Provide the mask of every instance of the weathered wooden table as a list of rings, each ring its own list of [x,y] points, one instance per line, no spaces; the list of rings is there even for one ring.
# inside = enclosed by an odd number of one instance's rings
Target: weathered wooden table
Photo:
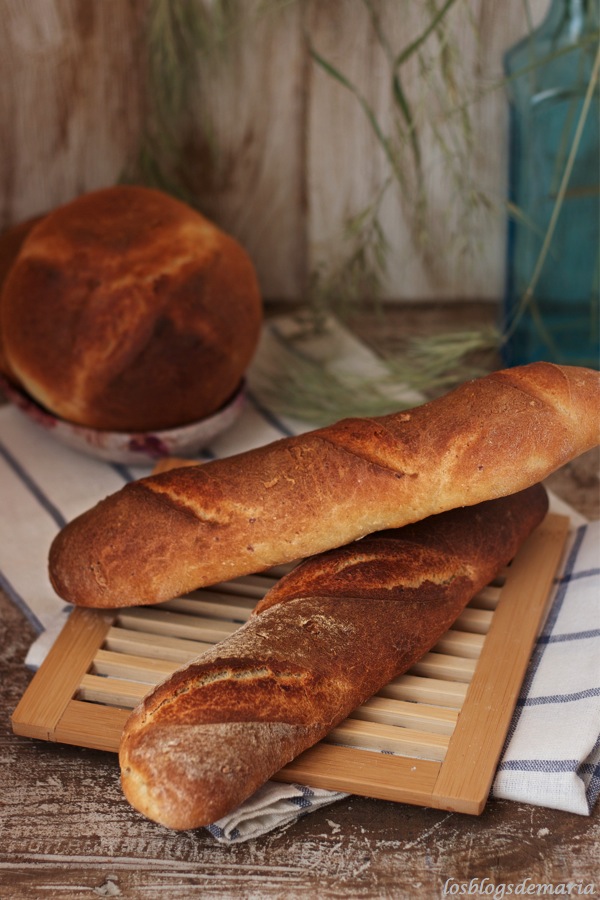
[[[460,894],[500,896],[503,891],[536,896],[550,885],[576,883],[571,895],[581,891],[600,893],[600,809],[591,818],[494,799],[479,818],[354,797],[308,815],[292,826],[238,846],[219,846],[206,830],[174,834],[140,817],[121,796],[117,761],[113,755],[16,737],[11,733],[9,717],[32,676],[22,664],[34,633],[22,615],[0,591],[0,899],[125,897],[130,898],[297,898],[320,897],[430,898]],[[599,518],[598,485],[599,456],[593,451],[549,478],[549,486],[589,518]]]

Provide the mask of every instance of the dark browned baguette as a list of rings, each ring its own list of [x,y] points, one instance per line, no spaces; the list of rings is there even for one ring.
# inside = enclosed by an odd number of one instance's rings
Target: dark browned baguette
[[[410,411],[373,419],[348,419],[331,426],[198,467],[183,468],[133,482],[66,526],[54,541],[50,554],[50,578],[58,594],[77,605],[105,607],[159,602],[196,588],[315,554],[385,528],[398,527],[450,509],[514,493],[540,481],[563,464],[599,442],[600,374],[591,370],[540,363],[495,373],[464,385],[445,396]]]
[[[516,495],[449,512],[405,528],[368,537],[349,546],[307,560],[279,582],[256,609],[256,614],[237,632],[156,687],[130,716],[121,739],[120,756],[123,789],[129,802],[147,817],[173,829],[187,829],[209,824],[240,804],[285,764],[319,739],[388,681],[403,672],[433,646],[475,594],[495,577],[547,512],[547,496],[539,484]]]

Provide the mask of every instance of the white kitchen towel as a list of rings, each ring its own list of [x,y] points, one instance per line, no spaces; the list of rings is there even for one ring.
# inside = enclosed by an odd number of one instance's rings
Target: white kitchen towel
[[[600,790],[600,521],[572,529],[560,572],[553,587],[550,610],[534,650],[510,727],[508,738],[493,786],[493,796],[585,814],[590,814]]]
[[[293,823],[303,816],[319,808],[333,803],[349,795],[340,793],[293,784],[282,784],[268,781],[251,797],[232,812],[208,827],[209,831],[218,842],[226,844],[241,843]]]
[[[556,584],[554,602],[544,632],[538,644],[513,723],[513,730],[494,785],[494,795],[584,814],[590,811],[599,791],[598,738],[600,731],[600,632],[597,627],[600,572],[598,565],[598,523],[574,531],[561,575]],[[64,446],[12,407],[0,408],[0,584],[41,634],[28,655],[27,664],[37,668],[66,619],[69,609],[54,593],[47,578],[47,552],[53,538],[62,525],[128,481],[149,473],[150,466],[135,468],[101,462]],[[263,790],[210,829],[217,840],[229,843],[253,838],[344,795],[302,787],[269,783]],[[273,415],[250,391],[245,409],[235,425],[211,444],[203,458],[224,457],[309,428],[308,424]],[[369,352],[343,335],[339,338],[349,354],[369,369]],[[267,356],[274,332],[265,331],[259,355]],[[569,512],[553,498],[553,507]],[[575,527],[582,521],[571,511]]]

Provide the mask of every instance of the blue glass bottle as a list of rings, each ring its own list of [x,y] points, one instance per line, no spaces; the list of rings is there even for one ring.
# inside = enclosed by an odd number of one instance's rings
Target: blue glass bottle
[[[506,295],[503,309],[504,361],[509,366],[541,360],[598,368],[600,364],[600,326],[599,319],[600,177],[598,68],[600,0],[552,0],[546,17],[540,26],[506,53],[504,61],[510,101],[509,198],[510,203],[507,251]],[[571,160],[570,177],[565,178]]]

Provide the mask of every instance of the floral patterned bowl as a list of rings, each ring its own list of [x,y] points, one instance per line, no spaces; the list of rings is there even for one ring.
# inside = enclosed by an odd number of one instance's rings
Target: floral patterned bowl
[[[0,375],[0,388],[7,398],[31,420],[49,432],[52,436],[70,447],[105,461],[131,465],[146,465],[168,456],[187,457],[193,456],[234,423],[242,410],[245,400],[245,385],[243,381],[235,393],[220,410],[208,417],[190,424],[162,431],[130,433],[102,431],[71,423],[55,416],[36,402],[26,393]]]

